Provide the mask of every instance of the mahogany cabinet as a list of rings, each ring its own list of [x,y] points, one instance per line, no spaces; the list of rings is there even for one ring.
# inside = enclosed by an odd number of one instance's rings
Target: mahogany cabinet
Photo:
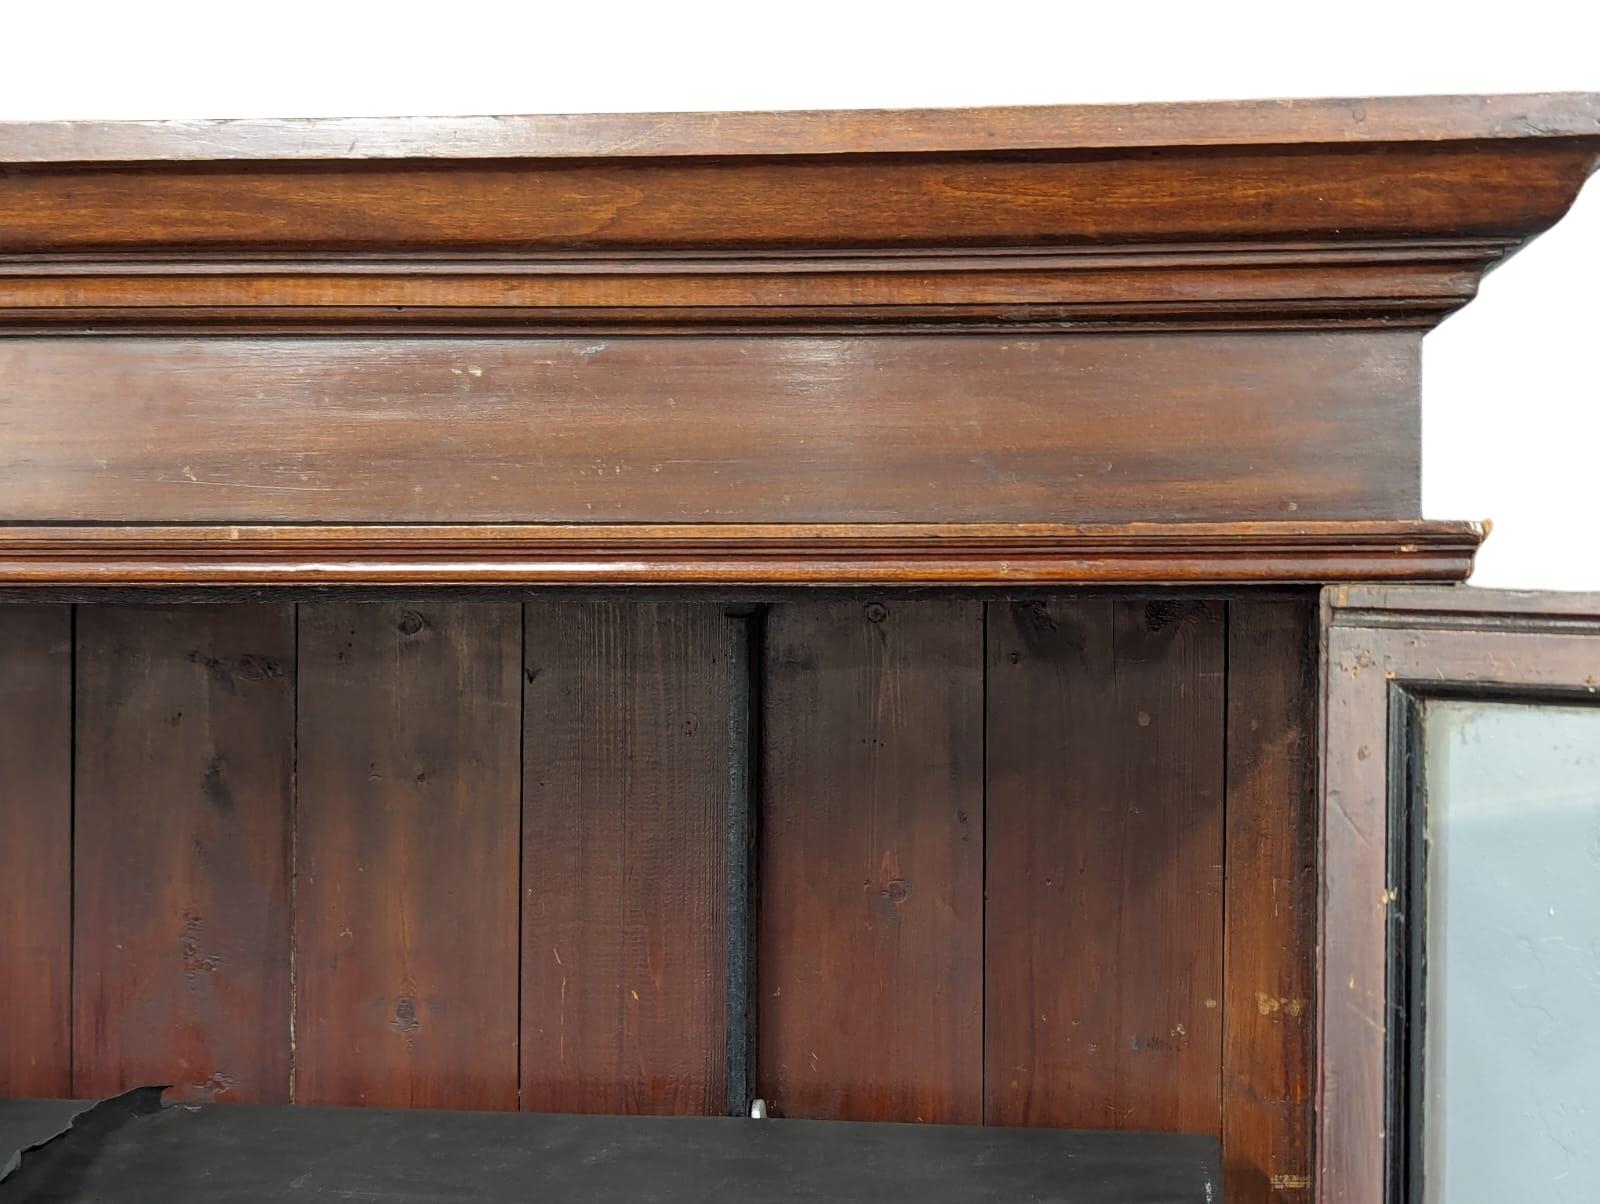
[[[742,1115],[760,1098],[776,1117],[1204,1135],[1221,1144],[1223,1201],[1429,1201],[1427,898],[1430,875],[1420,787],[1431,707],[1456,698],[1590,702],[1600,679],[1600,602],[1461,589],[1486,525],[1420,516],[1421,336],[1472,296],[1482,274],[1562,216],[1600,156],[1600,96],[1555,95],[906,112],[0,126],[0,1096],[96,1098],[151,1084],[191,1101],[611,1114]]]

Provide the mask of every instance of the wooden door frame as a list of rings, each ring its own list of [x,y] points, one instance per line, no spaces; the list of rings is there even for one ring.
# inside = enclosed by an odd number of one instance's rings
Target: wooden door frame
[[[1329,587],[1322,596],[1322,770],[1319,812],[1321,911],[1318,988],[1319,1054],[1316,1199],[1327,1204],[1411,1204],[1413,1185],[1410,1173],[1414,1075],[1409,1073],[1414,933],[1406,918],[1419,842],[1411,840],[1417,741],[1417,703],[1434,697],[1471,697],[1533,702],[1600,701],[1600,594],[1518,593],[1438,586]]]

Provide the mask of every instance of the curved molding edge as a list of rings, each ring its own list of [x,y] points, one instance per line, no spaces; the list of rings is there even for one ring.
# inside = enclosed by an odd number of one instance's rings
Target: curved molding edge
[[[1293,584],[1348,581],[1462,581],[1487,530],[1483,523],[1418,522],[1196,523],[1069,526],[961,524],[582,526],[571,525],[0,527],[0,586],[339,585],[786,585],[791,586],[1091,584]]]

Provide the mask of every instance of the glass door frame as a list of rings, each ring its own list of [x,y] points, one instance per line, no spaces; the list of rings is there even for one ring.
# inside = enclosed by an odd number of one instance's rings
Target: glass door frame
[[[1416,1071],[1422,925],[1410,924],[1422,887],[1420,704],[1431,698],[1467,698],[1519,703],[1600,703],[1600,595],[1488,591],[1462,586],[1350,586],[1325,589],[1322,599],[1322,717],[1319,806],[1318,1102],[1315,1199],[1322,1204],[1419,1204],[1420,1075]]]

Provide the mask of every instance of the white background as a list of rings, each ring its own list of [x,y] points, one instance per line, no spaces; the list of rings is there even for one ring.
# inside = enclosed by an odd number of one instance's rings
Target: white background
[[[719,3],[429,3],[67,3],[63,0],[0,0],[0,119],[314,116],[919,106],[1600,89],[1600,0],[1536,3],[1501,0],[1232,3],[890,3],[778,0]],[[1428,517],[1494,519],[1474,584],[1600,590],[1600,392],[1595,367],[1600,335],[1600,185],[1596,181],[1562,224],[1486,280],[1481,298],[1427,339],[1424,378],[1424,505]]]

